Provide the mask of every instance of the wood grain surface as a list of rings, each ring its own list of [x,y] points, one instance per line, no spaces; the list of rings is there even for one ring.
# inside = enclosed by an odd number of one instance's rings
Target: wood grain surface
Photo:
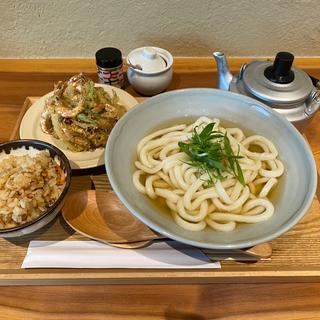
[[[26,287],[21,290],[15,287],[2,287],[0,301],[2,305],[0,319],[5,320],[23,320],[27,319],[42,320],[59,320],[63,319],[74,320],[82,319],[89,320],[115,319],[120,320],[140,320],[159,319],[176,320],[180,319],[195,320],[276,320],[282,319],[299,320],[320,320],[320,307],[319,303],[320,287],[313,284],[227,284],[218,284],[212,285],[204,284],[200,286],[190,285],[147,285],[125,286],[119,285],[97,286],[62,286],[57,296],[57,288],[53,286],[49,287],[38,286]]]
[[[0,319],[172,319],[266,319],[291,319],[295,320],[310,319],[320,319],[320,204],[315,200],[310,211],[296,227],[273,242],[273,255],[271,260],[248,264],[231,261],[222,261],[222,270],[202,270],[198,272],[182,271],[145,270],[135,271],[133,278],[127,270],[90,270],[54,269],[20,270],[20,264],[23,259],[30,239],[22,239],[18,241],[0,240],[0,277],[2,285],[0,299]],[[9,139],[17,121],[23,104],[27,96],[40,96],[52,90],[54,82],[65,79],[78,72],[83,71],[96,80],[95,64],[93,59],[70,60],[57,59],[53,60],[0,60],[0,141],[5,141]],[[212,58],[202,59],[175,59],[173,81],[168,90],[192,87],[215,87],[216,79],[215,64]],[[50,225],[34,236],[40,239],[84,239],[75,232],[59,217]],[[320,117],[319,112],[305,133],[319,167],[320,161]],[[320,59],[297,59],[294,63],[320,79]],[[71,192],[89,189],[93,186],[90,175],[73,177]],[[239,66],[250,58],[242,58],[230,60],[231,69],[238,70]],[[139,96],[130,86],[126,86],[126,90],[135,96]],[[93,175],[93,183],[98,186],[97,176]]]

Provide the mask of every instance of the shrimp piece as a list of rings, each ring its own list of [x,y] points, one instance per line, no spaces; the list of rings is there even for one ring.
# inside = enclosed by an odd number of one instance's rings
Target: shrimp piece
[[[67,86],[66,82],[60,81],[58,83],[54,85],[54,95],[57,96],[61,96],[66,88]]]
[[[63,185],[65,182],[65,174],[61,167],[58,165],[57,164],[55,168],[59,176],[59,179],[57,183],[59,185]]]
[[[92,112],[97,113],[99,113],[105,109],[105,104],[99,103],[101,104],[98,104],[92,108]]]
[[[85,98],[83,97],[81,97],[77,107],[73,108],[68,108],[60,104],[56,109],[57,113],[61,115],[62,117],[67,118],[71,118],[75,117],[82,112],[85,108]]]
[[[41,114],[40,121],[40,126],[43,132],[49,134],[53,134],[53,127],[51,119],[51,115],[49,111],[47,110],[46,110]]]
[[[117,119],[118,113],[118,112],[117,108],[109,104],[105,104],[105,108],[104,111],[103,116],[109,118],[114,118],[115,120],[119,120]]]
[[[83,72],[82,72],[79,74],[75,75],[68,80],[67,84],[84,85],[87,81],[87,79]]]

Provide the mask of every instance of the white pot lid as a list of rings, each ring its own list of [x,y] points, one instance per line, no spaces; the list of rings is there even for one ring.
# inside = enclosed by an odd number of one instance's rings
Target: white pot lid
[[[142,72],[159,72],[163,70],[167,67],[167,62],[165,58],[153,47],[143,47],[132,51],[128,56],[128,62],[133,65],[140,65],[142,69]]]

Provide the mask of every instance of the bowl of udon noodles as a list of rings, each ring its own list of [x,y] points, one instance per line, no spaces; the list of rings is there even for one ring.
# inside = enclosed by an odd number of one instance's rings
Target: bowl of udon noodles
[[[169,238],[198,247],[216,249],[235,249],[246,248],[269,241],[285,233],[300,221],[311,205],[316,190],[317,174],[315,162],[311,151],[306,141],[290,122],[281,115],[258,101],[245,96],[220,90],[199,88],[172,91],[155,96],[138,105],[123,116],[113,129],[106,146],[105,163],[108,177],[115,193],[131,213],[152,229]]]

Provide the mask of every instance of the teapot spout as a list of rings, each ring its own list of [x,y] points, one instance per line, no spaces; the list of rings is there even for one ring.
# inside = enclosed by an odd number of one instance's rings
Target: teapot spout
[[[230,86],[231,81],[233,77],[229,70],[229,67],[225,56],[223,52],[213,52],[213,56],[216,62],[217,66],[217,88],[228,91]]]

